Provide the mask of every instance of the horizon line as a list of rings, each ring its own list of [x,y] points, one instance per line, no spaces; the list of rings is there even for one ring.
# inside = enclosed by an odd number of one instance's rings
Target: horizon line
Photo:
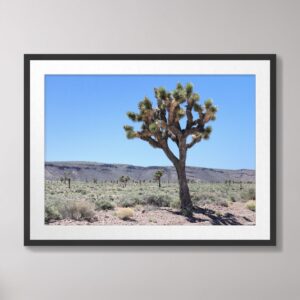
[[[44,164],[51,163],[85,163],[90,164],[109,165],[118,165],[140,167],[146,168],[153,167],[175,167],[172,165],[147,165],[147,166],[131,164],[121,163],[108,163],[93,161],[80,161],[82,160],[76,161],[52,161],[47,161],[45,160]],[[197,168],[207,169],[222,170],[232,170],[236,171],[241,170],[247,170],[256,171],[256,169],[244,168],[232,169],[222,168],[204,167],[198,166],[194,166],[186,165],[186,167]]]

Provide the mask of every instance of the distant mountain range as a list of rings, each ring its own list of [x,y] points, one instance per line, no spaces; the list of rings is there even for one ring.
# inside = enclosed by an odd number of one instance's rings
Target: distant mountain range
[[[72,180],[85,181],[91,181],[95,179],[98,181],[105,181],[118,180],[123,175],[129,176],[133,180],[152,180],[156,170],[164,170],[164,174],[161,181],[177,182],[177,175],[174,167],[158,166],[152,166],[146,167],[121,164],[109,164],[89,162],[45,162],[45,176],[46,180],[59,180],[66,173],[71,174]],[[255,182],[255,170],[245,169],[233,170],[196,167],[186,167],[187,179],[205,182],[223,182],[227,180],[247,182]]]

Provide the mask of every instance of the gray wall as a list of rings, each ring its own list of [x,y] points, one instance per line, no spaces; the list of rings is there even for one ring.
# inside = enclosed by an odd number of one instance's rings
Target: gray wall
[[[101,1],[57,0],[35,1],[0,0],[0,95],[1,107],[0,114],[1,158],[0,171],[0,300],[44,299],[189,299],[299,299],[299,216],[300,206],[299,191],[296,185],[299,180],[299,123],[295,121],[299,116],[299,51],[299,1],[234,0],[220,1],[211,0],[199,1],[188,0],[184,1],[156,0]],[[277,183],[278,201],[278,244],[277,248],[253,247],[160,247],[156,248],[88,247],[48,247],[24,248],[23,243],[23,53],[278,53],[278,145],[278,179]]]

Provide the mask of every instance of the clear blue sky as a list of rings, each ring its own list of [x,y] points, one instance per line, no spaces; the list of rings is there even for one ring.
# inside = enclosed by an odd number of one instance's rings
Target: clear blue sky
[[[191,166],[199,166],[211,168],[237,169],[244,168],[255,169],[255,75],[105,75],[45,75],[45,152],[47,161],[88,161],[108,163],[121,163],[145,166],[162,165],[172,165],[161,150],[153,148],[147,143],[138,139],[128,140],[125,135],[123,125],[134,125],[126,115],[126,111],[138,111],[137,106],[138,102],[146,95],[155,103],[153,88],[162,86],[170,90],[174,89],[178,82],[185,84],[189,82],[193,83],[195,91],[200,94],[200,103],[210,97],[218,107],[217,120],[209,124],[214,128],[210,139],[195,145],[188,153],[187,164]],[[172,149],[176,152],[173,144]]]

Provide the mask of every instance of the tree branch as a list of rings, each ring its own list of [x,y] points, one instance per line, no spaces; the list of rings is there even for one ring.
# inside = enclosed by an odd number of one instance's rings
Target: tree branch
[[[200,133],[204,132],[204,126],[203,126],[198,123],[199,124],[195,127],[189,128],[191,129],[186,129],[184,132],[183,137],[187,138],[188,136],[193,134]],[[198,121],[197,119],[195,122]]]
[[[194,139],[189,143],[186,145],[187,149],[188,149],[192,148],[195,144],[200,142],[202,139],[202,138],[198,139]]]
[[[162,149],[162,147],[160,143],[155,140],[151,137],[140,137],[140,139],[147,141],[149,144],[155,148],[159,148]]]
[[[171,163],[172,161],[174,165],[178,164],[179,160],[171,150],[168,145],[167,141],[165,139],[162,143],[162,148],[167,157],[171,160]]]
[[[186,129],[190,129],[192,127],[193,123],[193,121],[192,108],[190,104],[188,104],[186,110],[187,121],[186,125]]]

